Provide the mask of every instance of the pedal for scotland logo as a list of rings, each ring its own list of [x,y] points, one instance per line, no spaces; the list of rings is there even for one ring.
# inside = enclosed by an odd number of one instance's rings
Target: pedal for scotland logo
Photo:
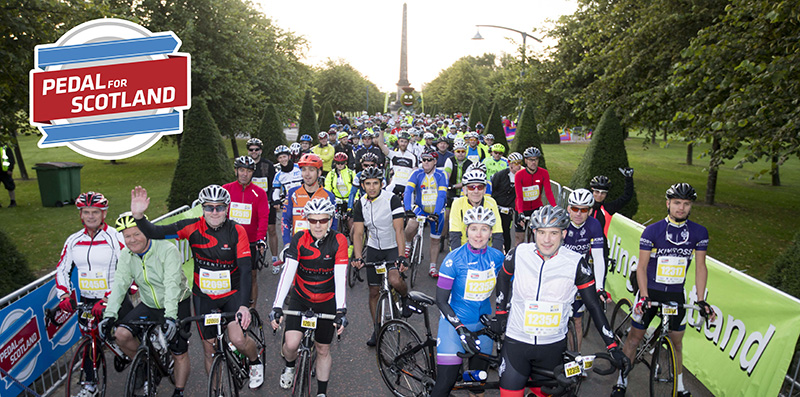
[[[75,27],[66,33],[55,43],[36,46],[34,53],[34,68],[30,73],[30,122],[42,132],[43,136],[38,144],[40,148],[66,146],[78,153],[95,159],[110,160],[127,158],[145,151],[165,135],[181,133],[183,128],[183,111],[190,108],[191,89],[190,54],[176,52],[182,43],[173,32],[153,33],[140,25],[121,19],[106,18],[89,21]]]

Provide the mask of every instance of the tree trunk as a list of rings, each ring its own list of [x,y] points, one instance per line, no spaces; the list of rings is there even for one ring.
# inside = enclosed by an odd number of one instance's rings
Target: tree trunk
[[[239,152],[235,135],[234,133],[230,138],[233,152],[233,157],[234,159],[239,157]]]
[[[687,146],[686,164],[688,165],[692,165],[693,161],[693,143],[689,143]]]
[[[772,180],[772,186],[781,186],[780,178],[778,160],[778,156],[773,154],[772,159],[772,166],[771,170]]]
[[[656,129],[652,129],[651,132],[651,144],[655,144],[656,142],[657,135],[657,131]]]
[[[16,127],[11,129],[11,134],[13,139],[14,145],[14,153],[16,160],[16,165],[20,172],[21,178],[24,180],[28,180],[30,179],[26,168],[17,137]]]
[[[663,128],[663,141],[665,141],[665,143],[668,139],[668,132],[667,128]]]
[[[715,192],[718,174],[718,169],[720,160],[717,158],[720,147],[719,138],[715,137],[712,143],[711,157],[708,177],[707,182],[707,189],[705,203],[709,205],[714,205],[715,199]]]

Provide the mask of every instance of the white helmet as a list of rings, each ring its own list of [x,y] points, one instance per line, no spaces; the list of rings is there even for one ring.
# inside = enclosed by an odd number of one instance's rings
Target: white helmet
[[[432,133],[426,132],[423,136],[423,138],[427,140],[428,139],[435,139],[435,137]]]
[[[211,202],[218,203],[223,203],[227,206],[231,201],[229,192],[219,185],[209,185],[201,190],[198,198],[200,203],[203,204]]]
[[[464,214],[463,220],[465,225],[468,226],[471,224],[476,223],[484,224],[493,227],[496,222],[496,218],[494,212],[482,206],[479,206],[474,208],[468,209]]]
[[[303,216],[307,218],[310,215],[318,215],[323,214],[333,216],[335,209],[334,204],[328,199],[316,198],[309,201],[305,206],[303,210]]]
[[[454,150],[465,150],[467,149],[467,145],[465,141],[462,139],[456,139],[454,142],[453,146]]]
[[[585,206],[592,207],[595,202],[592,192],[586,189],[581,188],[573,191],[569,196],[568,201],[569,205],[578,206]]]
[[[487,181],[486,180],[486,173],[479,169],[471,169],[464,173],[462,177],[462,184],[465,185],[475,184],[477,183],[486,185]]]

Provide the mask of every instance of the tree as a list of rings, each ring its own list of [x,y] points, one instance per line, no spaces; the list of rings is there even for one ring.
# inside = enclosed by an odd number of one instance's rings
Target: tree
[[[530,100],[525,107],[521,117],[521,120],[517,127],[512,149],[514,151],[522,153],[529,147],[536,147],[541,150],[542,150],[541,140],[534,112],[535,112],[535,106]],[[543,150],[542,155],[539,160],[539,167],[546,168],[546,165],[544,152]]]
[[[766,281],[771,285],[787,293],[796,297],[800,297],[800,279],[796,276],[800,270],[800,231],[795,235],[791,244],[775,259],[771,268],[766,277]]]
[[[548,144],[560,144],[560,136],[557,130],[553,128],[548,128],[543,135],[543,143]]]
[[[305,96],[301,110],[300,115],[298,136],[297,137],[297,141],[299,141],[300,137],[305,134],[311,135],[314,144],[317,144],[318,140],[317,135],[320,131],[316,116],[314,110],[314,101],[310,90],[307,90]]]
[[[187,116],[181,145],[173,179],[167,201],[168,210],[173,210],[181,206],[190,204],[196,199],[200,190],[210,184],[224,184],[232,178],[232,162],[228,159],[221,136],[214,120],[204,100],[197,98],[192,98],[192,107]]]
[[[0,296],[5,296],[28,284],[35,279],[33,272],[29,269],[27,260],[18,250],[7,234],[0,228],[0,250],[3,254],[0,257]]]
[[[491,110],[491,114],[488,119],[484,133],[484,134],[491,133],[495,139],[495,143],[499,143],[503,145],[506,149],[506,153],[510,153],[510,147],[508,142],[506,138],[505,132],[502,124],[500,111],[497,105],[493,103]]]
[[[261,139],[264,145],[262,155],[274,162],[277,161],[274,154],[274,149],[280,145],[287,145],[287,141],[283,129],[283,125],[280,120],[274,104],[269,104],[265,109],[262,116],[260,124],[254,136],[255,137]]]
[[[336,122],[332,107],[329,103],[326,103],[321,107],[318,124],[321,131],[325,131],[327,132],[331,124],[336,124]]]
[[[609,107],[603,115],[593,133],[591,141],[569,184],[574,189],[587,187],[592,177],[599,175],[605,175],[611,179],[612,185],[607,197],[619,197],[624,192],[624,178],[618,170],[629,166],[624,140],[623,129],[613,108]],[[633,199],[619,212],[630,218],[637,212],[638,204],[636,193],[634,192]]]
[[[384,96],[380,92],[376,85],[368,80],[359,72],[344,60],[334,60],[328,59],[323,67],[319,68],[315,71],[313,86],[316,92],[315,99],[317,103],[329,103],[332,110],[349,111],[358,111],[367,110],[367,94],[371,108],[378,106],[382,109]]]

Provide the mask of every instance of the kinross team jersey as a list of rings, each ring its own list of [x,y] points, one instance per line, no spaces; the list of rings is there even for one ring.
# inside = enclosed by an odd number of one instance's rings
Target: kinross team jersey
[[[596,277],[598,288],[604,287],[605,266],[605,262],[602,255],[605,243],[605,239],[602,227],[598,220],[590,217],[580,226],[576,226],[571,221],[567,229],[567,234],[562,245],[582,255],[587,259],[594,257],[594,270]]]
[[[404,196],[404,206],[406,210],[410,210],[412,203],[412,194],[414,197],[414,203],[429,215],[432,214],[438,214],[444,211],[444,206],[446,201],[447,187],[447,181],[444,172],[434,169],[432,173],[428,174],[421,168],[415,170],[412,174],[408,182]]]
[[[335,195],[319,186],[311,196],[302,185],[289,191],[288,195],[288,199],[283,211],[283,240],[284,244],[289,244],[293,235],[303,230],[309,229],[309,225],[307,220],[304,215],[303,210],[306,204],[312,199],[317,198],[329,199],[336,206],[336,202]],[[337,222],[334,217],[331,227],[332,231],[337,229]]]
[[[71,271],[74,265],[77,272],[80,296],[85,298],[98,299],[105,297],[110,293],[113,283],[116,266],[121,250],[124,246],[122,236],[114,229],[103,223],[93,237],[89,235],[85,228],[69,236],[63,247],[56,271],[56,286],[59,291],[59,295],[70,293],[73,287],[70,278]]]
[[[447,255],[440,269],[438,284],[451,284],[451,292],[449,303],[461,322],[467,324],[479,323],[479,315],[492,313],[490,298],[496,284],[497,273],[502,266],[504,257],[502,252],[490,247],[479,250],[475,250],[465,244]]]
[[[647,265],[648,289],[669,292],[683,292],[686,274],[690,266],[691,258],[695,251],[707,251],[709,239],[707,228],[688,220],[677,224],[665,219],[646,227],[640,239],[640,250],[650,251],[650,257]]]
[[[231,200],[228,217],[244,227],[247,234],[249,242],[253,243],[266,237],[268,224],[269,212],[269,202],[265,191],[253,183],[243,186],[238,181],[223,185],[223,188],[229,192]]]

